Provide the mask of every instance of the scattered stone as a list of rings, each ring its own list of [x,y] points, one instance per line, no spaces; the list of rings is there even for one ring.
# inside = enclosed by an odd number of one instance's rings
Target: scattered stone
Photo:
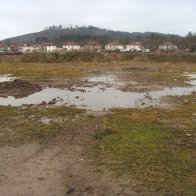
[[[39,120],[42,124],[46,124],[46,125],[50,124],[51,119],[48,118],[48,117],[44,117]]]
[[[67,192],[68,196],[69,195],[76,191],[76,189],[74,188],[70,188]]]
[[[43,178],[45,177],[39,177],[38,180],[40,180],[40,181],[45,179]]]

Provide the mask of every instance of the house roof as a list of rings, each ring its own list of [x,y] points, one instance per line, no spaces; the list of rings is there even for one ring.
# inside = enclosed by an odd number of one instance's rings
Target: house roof
[[[174,43],[170,42],[165,42],[161,45],[164,46],[176,46]]]
[[[14,43],[16,44],[12,44],[11,47],[11,48],[15,48],[28,47],[37,47],[37,45],[36,44],[26,43]]]
[[[79,44],[75,42],[68,42],[64,43],[64,46],[79,46]]]

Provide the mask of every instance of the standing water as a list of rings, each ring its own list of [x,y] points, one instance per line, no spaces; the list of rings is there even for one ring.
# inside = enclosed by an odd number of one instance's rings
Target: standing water
[[[119,86],[123,85],[113,76],[104,76],[102,77],[96,77],[85,79],[89,82],[96,82],[97,85],[92,87],[73,87],[74,91],[66,89],[64,90],[56,88],[46,88],[39,92],[35,93],[23,98],[17,98],[10,96],[6,98],[0,98],[0,105],[9,106],[7,105],[16,106],[20,106],[26,104],[28,105],[33,104],[41,104],[44,102],[48,103],[55,99],[56,101],[55,105],[60,105],[75,106],[79,108],[84,108],[97,111],[101,111],[105,109],[118,108],[133,108],[140,107],[159,106],[162,98],[169,95],[172,96],[177,96],[188,95],[196,91],[195,78],[190,82],[191,86],[185,87],[164,88],[163,90],[156,91],[152,91],[147,93],[125,92],[120,90],[115,86]],[[109,87],[106,87],[106,83],[107,84],[113,85]]]

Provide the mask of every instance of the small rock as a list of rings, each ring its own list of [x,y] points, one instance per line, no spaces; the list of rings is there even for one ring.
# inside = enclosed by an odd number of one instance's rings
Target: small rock
[[[67,194],[71,194],[77,190],[74,188],[70,188],[67,192]]]
[[[188,104],[190,102],[186,99],[184,99],[184,104]]]
[[[44,180],[44,177],[39,177],[38,180]]]

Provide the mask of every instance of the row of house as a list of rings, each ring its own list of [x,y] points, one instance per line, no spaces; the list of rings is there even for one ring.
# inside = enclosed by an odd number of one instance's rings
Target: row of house
[[[147,50],[144,46],[144,44],[140,42],[131,42],[128,44],[124,45],[119,42],[115,41],[111,42],[110,42],[104,46],[104,49],[107,51],[142,51]],[[63,48],[69,51],[74,50],[102,50],[103,48],[103,47],[100,43],[96,42],[89,42],[83,45],[82,47],[80,44],[73,42],[67,42],[69,43],[64,43]]]
[[[10,45],[9,46],[4,43],[0,42],[0,53],[14,52],[18,52],[25,53],[36,51],[51,52],[66,50],[67,51],[79,51],[81,50],[100,51],[104,49],[106,51],[114,51],[129,52],[140,51],[145,52],[149,52],[149,49],[141,42],[131,42],[125,45],[124,45],[117,41],[110,42],[104,46],[98,42],[92,41],[91,41],[81,45],[79,43],[73,42],[68,42],[64,43],[62,48],[58,48],[54,43],[50,42],[45,42],[38,44],[22,43],[18,43]],[[174,44],[170,42],[166,42],[159,46],[159,50],[168,51],[172,51],[177,50],[177,46]]]
[[[41,51],[52,52],[56,51],[57,47],[56,48],[55,44],[51,43],[46,43],[46,42],[39,44],[22,43],[18,43],[9,45],[7,45],[4,43],[0,42],[0,53],[18,52],[24,53],[36,51]]]
[[[138,51],[149,52],[150,50],[146,47],[145,47],[144,43],[140,42],[131,42],[125,45],[124,45],[117,41],[112,41],[114,42],[109,42],[109,43],[105,45],[104,49],[107,51],[123,51],[121,52],[132,51],[130,52]],[[82,46],[79,44],[75,42],[66,42],[68,43],[64,43],[63,48],[67,50],[67,51],[78,50],[102,50],[103,48],[103,47],[100,43],[96,42],[89,42]],[[179,48],[174,43],[170,42],[165,42],[159,46],[159,50],[168,51],[175,51]]]

